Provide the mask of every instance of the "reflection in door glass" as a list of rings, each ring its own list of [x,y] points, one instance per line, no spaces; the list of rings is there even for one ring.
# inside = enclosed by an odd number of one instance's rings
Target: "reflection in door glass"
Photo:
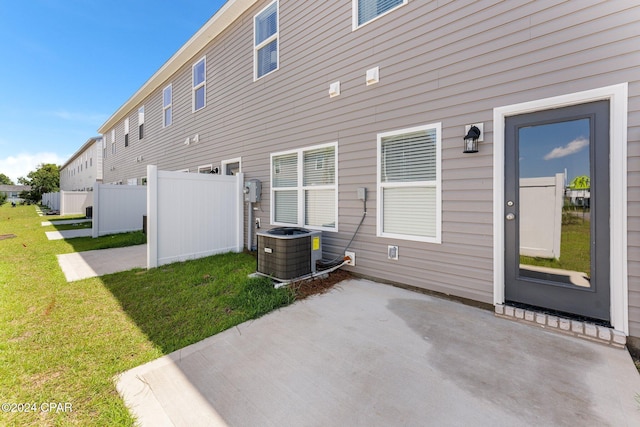
[[[588,118],[519,128],[518,135],[519,175],[519,205],[520,277],[537,279],[569,286],[590,287],[591,264],[590,245],[591,228],[590,215],[591,190],[590,185],[590,123]]]

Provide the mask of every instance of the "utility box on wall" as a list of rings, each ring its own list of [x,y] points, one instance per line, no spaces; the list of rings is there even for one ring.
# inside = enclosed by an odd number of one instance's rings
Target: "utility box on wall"
[[[261,196],[261,181],[257,179],[251,179],[245,182],[244,195],[244,201],[252,203],[260,202]]]

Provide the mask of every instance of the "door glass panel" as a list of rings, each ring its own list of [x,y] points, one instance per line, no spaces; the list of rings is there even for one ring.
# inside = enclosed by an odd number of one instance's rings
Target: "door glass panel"
[[[534,279],[565,286],[591,288],[591,258],[590,169],[590,119],[580,119],[525,127],[518,129],[519,183],[519,277],[526,279]]]

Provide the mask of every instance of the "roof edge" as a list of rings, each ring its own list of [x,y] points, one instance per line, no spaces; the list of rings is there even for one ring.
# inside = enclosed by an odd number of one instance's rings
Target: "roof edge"
[[[102,140],[102,136],[95,136],[90,138],[61,166],[60,170],[62,170],[72,163],[79,155],[96,142]]]
[[[129,112],[166,81],[181,67],[234,22],[258,0],[229,0],[170,58],[170,59],[144,83],[142,87],[129,98],[97,131],[101,134],[105,133],[126,116]]]

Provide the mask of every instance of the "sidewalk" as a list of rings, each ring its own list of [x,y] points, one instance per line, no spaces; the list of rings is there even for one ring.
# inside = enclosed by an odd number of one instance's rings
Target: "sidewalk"
[[[97,250],[57,255],[58,262],[68,282],[75,281],[138,268],[147,268],[147,244],[127,247]]]

